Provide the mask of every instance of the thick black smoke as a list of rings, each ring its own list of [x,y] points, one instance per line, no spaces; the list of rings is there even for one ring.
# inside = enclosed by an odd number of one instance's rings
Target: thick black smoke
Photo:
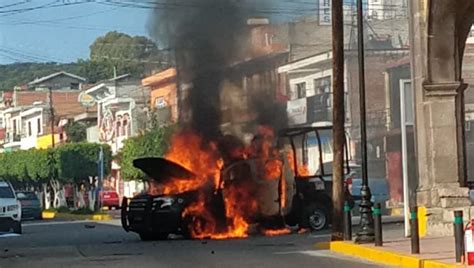
[[[247,16],[239,6],[238,2],[229,0],[206,0],[192,1],[160,0],[159,3],[167,8],[157,10],[152,21],[152,32],[159,41],[176,51],[177,63],[182,80],[190,81],[192,86],[189,92],[188,99],[191,111],[191,127],[205,137],[209,139],[215,139],[220,135],[219,128],[221,118],[220,103],[220,89],[225,70],[241,51],[243,34],[245,30]]]
[[[221,111],[220,95],[223,82],[231,64],[242,60],[242,56],[249,47],[249,27],[246,23],[248,19],[256,15],[256,10],[263,9],[267,4],[249,6],[249,2],[236,0],[157,0],[157,7],[150,21],[150,32],[162,47],[169,48],[174,52],[181,82],[188,82],[192,85],[188,92],[187,101],[191,114],[190,122],[191,128],[209,140],[216,140],[220,137]],[[256,123],[270,125],[276,128],[286,126],[286,113],[285,108],[274,104],[271,96],[265,96],[251,93],[250,106],[257,114]]]

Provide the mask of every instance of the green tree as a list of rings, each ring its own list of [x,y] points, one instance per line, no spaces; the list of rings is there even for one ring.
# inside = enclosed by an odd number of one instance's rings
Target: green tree
[[[121,166],[122,177],[126,180],[142,180],[146,178],[146,176],[141,170],[137,169],[133,166],[133,160],[142,157],[162,157],[168,148],[171,136],[174,130],[174,126],[169,126],[167,127],[155,128],[148,130],[136,137],[130,138],[125,141],[119,157],[119,161]]]
[[[67,137],[68,142],[76,143],[85,141],[87,137],[87,127],[84,123],[78,122],[71,122],[66,125],[65,130]]]
[[[98,176],[99,174],[98,164],[100,148],[101,146],[103,148],[104,156],[104,175],[110,174],[112,154],[109,146],[92,143],[68,143],[70,144],[65,144],[56,148],[55,157],[55,161],[57,166],[58,178],[65,180],[72,180],[77,183],[88,179],[89,176]]]
[[[69,72],[75,74],[79,74],[78,66],[73,63],[64,64],[54,63],[13,63],[15,64],[0,65],[0,91],[12,91],[15,86],[22,85],[32,81],[36,78],[42,77],[56,72],[63,71]]]
[[[86,77],[92,82],[112,78],[115,67],[118,74],[123,74],[128,73],[135,77],[140,77],[149,72],[156,69],[160,69],[165,61],[165,53],[159,50],[153,41],[143,36],[131,36],[126,34],[113,31],[97,38],[90,46],[90,60],[79,60],[78,62],[80,73]]]

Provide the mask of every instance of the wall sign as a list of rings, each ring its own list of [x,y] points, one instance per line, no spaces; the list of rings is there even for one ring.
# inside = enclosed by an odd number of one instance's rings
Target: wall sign
[[[307,100],[306,98],[302,98],[300,99],[292,100],[287,102],[287,112],[289,123],[290,125],[294,125],[305,124],[307,120]]]
[[[332,24],[331,11],[331,0],[319,0],[319,24],[322,25],[330,25]]]

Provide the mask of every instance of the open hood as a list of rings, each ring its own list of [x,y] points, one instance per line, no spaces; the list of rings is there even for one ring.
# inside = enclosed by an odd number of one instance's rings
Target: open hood
[[[172,179],[191,179],[195,177],[195,174],[182,166],[176,163],[163,158],[158,158],[151,157],[147,158],[134,159],[133,163],[134,167],[140,169],[152,179],[156,181],[161,183],[167,180]]]

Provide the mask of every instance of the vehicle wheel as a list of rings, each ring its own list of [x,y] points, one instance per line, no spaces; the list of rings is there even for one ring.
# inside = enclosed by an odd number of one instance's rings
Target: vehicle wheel
[[[21,222],[17,222],[13,227],[13,232],[18,234],[22,234],[22,229]]]
[[[194,235],[199,234],[200,232],[200,228],[205,228],[206,224],[206,220],[202,217],[198,216],[188,215],[183,219],[181,230],[182,228],[182,233],[184,238],[187,239],[194,239]]]
[[[312,203],[305,208],[304,214],[304,218],[303,220],[307,221],[307,226],[313,230],[314,231],[319,231],[324,229],[328,227],[329,223],[329,217],[327,211],[325,207],[321,205],[316,203]]]

